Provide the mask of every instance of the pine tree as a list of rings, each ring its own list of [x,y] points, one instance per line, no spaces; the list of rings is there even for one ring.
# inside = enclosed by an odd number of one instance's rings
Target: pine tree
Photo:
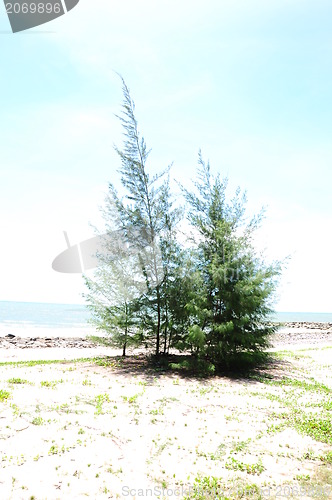
[[[115,147],[121,163],[119,170],[122,186],[125,192],[124,198],[120,198],[113,184],[109,183],[109,191],[104,210],[104,218],[108,225],[108,232],[110,236],[115,231],[120,231],[123,239],[136,257],[131,263],[131,272],[136,280],[134,287],[139,288],[141,293],[135,299],[133,304],[124,299],[129,295],[125,293],[117,295],[123,297],[121,314],[125,314],[123,321],[132,320],[141,334],[140,341],[149,344],[154,343],[156,356],[160,353],[162,340],[164,340],[163,349],[165,353],[169,332],[169,324],[171,311],[169,306],[168,291],[172,269],[171,263],[175,238],[175,227],[179,217],[180,211],[172,206],[169,181],[169,168],[155,176],[150,176],[147,170],[147,162],[149,154],[144,138],[140,136],[135,115],[135,106],[125,82],[122,78],[123,94],[122,114],[118,117],[123,127],[125,139],[122,149]],[[113,271],[112,252],[108,252],[106,260],[99,270],[98,282],[102,281],[108,284],[109,294],[114,286],[113,279],[108,277]],[[100,306],[97,322],[102,330],[106,324],[103,318],[105,310]],[[92,308],[97,307],[92,298],[99,290],[92,287],[92,283],[87,282],[91,291],[89,300],[92,304]],[[120,279],[121,283],[127,281]]]
[[[260,225],[262,213],[247,222],[245,215],[246,198],[238,189],[233,199],[228,203],[226,194],[227,180],[221,180],[219,175],[213,178],[209,164],[205,163],[199,153],[198,179],[195,183],[195,193],[183,189],[189,208],[188,218],[198,235],[198,241],[196,246],[197,270],[202,284],[195,295],[187,305],[195,319],[194,325],[189,332],[189,336],[196,345],[196,350],[204,354],[217,365],[229,365],[244,354],[253,358],[267,347],[269,335],[275,330],[267,321],[272,310],[272,300],[282,266],[279,261],[267,266],[261,257],[257,255],[253,245],[254,232]]]
[[[123,234],[119,229],[112,231],[107,223],[107,233],[100,238],[104,244],[98,253],[99,263],[92,279],[85,276],[85,281],[88,291],[84,296],[92,313],[91,323],[98,329],[109,334],[109,341],[112,346],[121,348],[123,356],[125,356],[127,347],[139,345],[141,340],[137,327],[136,311],[137,307],[137,301],[143,292],[144,285],[133,271],[138,267],[138,255],[134,252],[129,252]],[[106,205],[111,212],[112,203],[110,206]]]
[[[86,296],[96,327],[110,334],[112,344],[122,347],[124,356],[128,345],[154,345],[156,355],[169,353],[170,348],[191,352],[197,361],[206,360],[218,367],[230,366],[236,360],[250,357],[255,362],[267,346],[269,335],[275,330],[268,321],[272,308],[273,298],[281,270],[281,263],[277,262],[267,265],[254,249],[253,237],[262,220],[262,213],[248,221],[246,217],[246,197],[238,189],[230,202],[227,197],[227,180],[212,176],[210,169],[199,154],[198,177],[192,190],[182,189],[189,207],[188,219],[196,235],[191,248],[185,249],[178,241],[178,224],[183,214],[181,209],[175,208],[170,189],[169,167],[154,177],[148,173],[147,164],[149,153],[144,138],[140,136],[135,115],[135,107],[128,88],[122,78],[123,94],[122,114],[118,117],[124,129],[124,143],[122,149],[115,147],[120,160],[119,170],[124,196],[120,197],[114,185],[110,183],[103,214],[106,225],[104,250],[99,254],[100,264],[93,279],[85,278],[89,291]]]

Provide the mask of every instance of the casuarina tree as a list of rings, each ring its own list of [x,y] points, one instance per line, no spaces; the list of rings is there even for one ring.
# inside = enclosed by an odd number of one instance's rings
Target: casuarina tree
[[[191,337],[200,353],[219,366],[228,366],[240,359],[247,358],[257,359],[259,354],[267,347],[269,335],[276,329],[268,320],[272,311],[273,297],[281,270],[281,265],[278,261],[268,265],[255,250],[253,243],[253,237],[261,222],[262,213],[248,221],[246,217],[246,197],[238,189],[231,201],[227,199],[227,179],[212,176],[209,163],[205,163],[200,153],[198,175],[193,190],[183,189],[189,207],[188,218],[197,235],[195,248],[197,264],[196,271],[199,275],[200,287],[187,305],[196,319],[191,330]]]
[[[215,368],[228,367],[240,360],[257,362],[267,347],[270,334],[276,330],[269,321],[275,292],[281,270],[281,262],[266,263],[254,246],[255,231],[261,226],[262,214],[248,220],[246,213],[246,196],[238,189],[230,200],[227,191],[227,180],[211,174],[210,166],[199,153],[198,174],[192,189],[182,188],[187,207],[187,216],[193,237],[188,239],[186,246],[179,240],[178,225],[184,214],[174,203],[170,188],[169,167],[152,177],[148,170],[149,151],[144,139],[139,133],[134,104],[126,83],[122,79],[124,100],[119,118],[124,131],[124,142],[122,148],[115,148],[120,161],[119,170],[123,196],[119,195],[114,185],[110,182],[103,213],[106,224],[103,250],[99,253],[100,263],[93,278],[86,278],[88,289],[86,296],[96,327],[109,333],[112,343],[123,349],[123,355],[129,345],[153,346],[156,355],[169,353],[171,347],[192,353],[196,359],[206,360]]]
[[[114,231],[121,234],[122,240],[127,244],[131,258],[127,264],[130,277],[120,276],[122,294],[118,294],[120,311],[124,320],[136,325],[136,330],[140,331],[140,341],[146,344],[154,344],[156,355],[167,348],[172,314],[170,305],[169,292],[173,270],[172,260],[175,246],[176,226],[180,216],[180,210],[173,207],[169,182],[169,168],[152,177],[148,172],[147,165],[149,153],[144,138],[140,135],[135,114],[135,106],[126,83],[122,80],[124,98],[122,108],[122,114],[118,117],[123,127],[125,140],[122,148],[114,147],[121,161],[119,170],[124,197],[120,197],[114,185],[110,183],[106,204],[103,211],[107,226],[106,237],[112,238]],[[106,252],[106,256],[101,256],[101,265],[95,274],[94,284],[87,280],[91,292],[88,297],[93,311],[96,306],[93,299],[102,282],[114,290],[114,255],[110,252]],[[99,328],[104,328],[104,319]],[[135,289],[141,292],[132,294]],[[121,275],[121,271],[115,274]],[[125,285],[130,289],[129,293]]]

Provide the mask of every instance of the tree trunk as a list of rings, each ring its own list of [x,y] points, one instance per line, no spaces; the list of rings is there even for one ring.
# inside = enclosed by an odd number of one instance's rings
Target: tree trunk
[[[161,316],[160,297],[159,285],[157,288],[157,326],[156,345],[156,354],[157,358],[159,356],[160,344],[160,336]]]
[[[169,355],[170,344],[171,342],[172,333],[170,332],[168,340],[167,353]]]
[[[164,349],[163,354],[166,355],[167,343],[167,336],[168,318],[168,314],[167,301],[167,297],[166,295],[165,313],[165,321],[164,338]]]
[[[125,357],[126,355],[126,350],[128,335],[128,306],[126,302],[125,307],[125,340],[123,345],[123,349],[122,356]]]

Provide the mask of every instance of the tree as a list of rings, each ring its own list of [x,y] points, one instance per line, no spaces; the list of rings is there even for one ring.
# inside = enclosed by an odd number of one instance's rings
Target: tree
[[[140,136],[135,115],[135,106],[126,83],[122,78],[123,96],[122,114],[118,117],[123,127],[125,139],[122,149],[115,147],[121,163],[119,171],[125,194],[124,198],[120,198],[113,184],[109,183],[109,191],[104,210],[104,217],[108,225],[108,235],[118,230],[136,258],[130,261],[131,274],[135,276],[137,290],[137,283],[144,284],[144,290],[140,286],[140,295],[136,297],[133,305],[125,286],[122,289],[123,294],[116,292],[120,299],[122,317],[127,319],[121,320],[121,324],[127,325],[126,321],[130,319],[143,334],[140,338],[142,342],[149,343],[152,339],[155,344],[155,354],[159,356],[163,334],[164,338],[164,353],[166,349],[171,309],[168,305],[168,289],[172,272],[171,260],[175,237],[175,227],[180,211],[172,207],[169,182],[169,168],[154,176],[150,176],[146,166],[149,153],[144,138]],[[101,287],[106,295],[113,294],[119,283],[127,284],[127,277],[121,276],[114,288],[114,281],[111,276],[114,271],[113,253],[109,251],[101,267],[97,272],[97,283],[94,288],[91,282],[87,282],[91,292],[89,298],[91,306],[97,314],[97,323],[101,329],[105,328],[105,310],[94,301],[93,296],[100,294]],[[102,282],[107,286],[99,287]]]
[[[107,232],[102,238],[103,244],[98,254],[99,264],[92,279],[85,276],[85,282],[89,292],[84,295],[92,315],[91,322],[96,328],[109,334],[111,345],[121,348],[123,356],[125,356],[127,347],[139,345],[141,339],[137,327],[136,313],[137,307],[137,300],[142,293],[144,285],[132,271],[138,266],[138,255],[134,252],[129,252],[126,246],[124,236],[121,231],[117,230],[112,231],[107,223]],[[107,215],[114,209],[114,205],[109,201]]]
[[[212,177],[209,163],[205,164],[200,152],[199,157],[198,180],[194,183],[195,192],[182,188],[189,206],[188,220],[196,231],[198,236],[196,246],[197,271],[201,284],[187,306],[195,320],[194,325],[189,332],[189,336],[196,346],[196,352],[200,352],[217,365],[230,365],[239,357],[243,358],[243,352],[252,357],[263,352],[268,344],[268,336],[276,330],[267,322],[271,312],[272,300],[281,270],[281,265],[278,261],[266,266],[262,257],[257,255],[253,245],[253,234],[260,225],[262,213],[248,222],[245,217],[246,196],[238,189],[233,199],[228,203],[226,195],[227,179],[221,180],[220,176]]]
[[[238,189],[230,202],[227,197],[227,180],[211,174],[210,167],[199,154],[198,177],[192,190],[182,188],[189,208],[188,219],[196,236],[190,248],[185,248],[178,239],[178,224],[184,212],[175,206],[170,187],[169,168],[151,177],[147,168],[149,153],[144,139],[139,133],[134,104],[128,88],[122,78],[124,100],[119,118],[124,130],[124,143],[122,149],[114,147],[120,159],[119,171],[124,194],[121,198],[111,182],[103,213],[106,224],[104,252],[100,254],[100,265],[93,280],[86,279],[89,292],[86,296],[97,327],[108,332],[114,345],[121,346],[125,355],[127,345],[153,345],[157,356],[161,353],[168,354],[171,347],[184,351],[191,351],[198,363],[208,361],[209,367],[231,366],[235,360],[246,357],[256,361],[267,346],[269,336],[275,329],[268,321],[272,308],[273,297],[281,270],[281,263],[277,262],[267,265],[262,257],[254,250],[253,237],[262,220],[262,213],[250,220],[246,219],[246,196]]]

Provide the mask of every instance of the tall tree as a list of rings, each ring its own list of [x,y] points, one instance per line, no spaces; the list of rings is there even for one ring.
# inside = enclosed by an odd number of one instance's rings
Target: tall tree
[[[226,195],[227,181],[211,175],[210,166],[199,153],[198,178],[193,192],[183,189],[189,208],[188,218],[198,235],[196,248],[197,260],[197,268],[202,283],[196,294],[187,305],[196,319],[194,328],[191,328],[191,336],[197,347],[217,364],[230,364],[241,352],[252,353],[262,352],[268,343],[268,337],[275,329],[268,322],[273,296],[281,269],[281,264],[277,262],[267,266],[254,249],[253,236],[261,221],[262,213],[248,221],[245,216],[246,197],[237,190],[233,199],[229,202]]]
[[[179,216],[178,210],[173,208],[170,192],[169,177],[169,167],[157,175],[151,176],[147,170],[147,162],[149,154],[144,138],[140,136],[135,115],[135,106],[125,82],[122,78],[123,94],[122,114],[118,117],[123,127],[125,140],[122,149],[115,147],[121,163],[119,171],[125,194],[121,199],[113,184],[109,183],[109,191],[104,210],[105,219],[109,224],[108,229],[111,233],[115,230],[120,231],[131,250],[137,258],[131,262],[132,266],[132,274],[138,282],[144,281],[145,289],[135,301],[135,307],[129,308],[144,332],[145,341],[153,340],[155,344],[155,353],[159,356],[163,335],[164,337],[164,352],[168,333],[168,326],[170,310],[168,306],[168,294],[167,289],[170,281],[172,253],[171,249],[175,235],[175,226]],[[104,266],[100,271],[99,279],[107,279],[108,268]],[[106,257],[112,260],[111,256]]]
[[[154,345],[156,355],[168,353],[171,346],[183,351],[190,350],[196,357],[201,356],[218,366],[229,365],[243,353],[253,355],[262,353],[267,345],[269,335],[275,330],[267,321],[272,310],[273,296],[281,270],[281,263],[277,262],[267,265],[254,249],[253,237],[261,222],[262,213],[250,220],[246,219],[246,198],[238,189],[230,202],[226,194],[227,181],[211,175],[210,167],[199,154],[198,177],[192,190],[182,188],[189,207],[188,218],[196,236],[191,248],[185,249],[179,242],[177,228],[183,214],[181,209],[175,208],[170,189],[169,168],[152,177],[148,172],[147,165],[149,154],[144,138],[139,133],[134,104],[127,86],[122,78],[123,94],[122,114],[118,116],[124,131],[124,142],[122,148],[114,147],[121,161],[119,170],[124,195],[120,197],[114,185],[110,183],[103,214],[106,222],[105,248],[100,257],[100,265],[93,280],[86,279],[89,291],[86,296],[97,327],[110,333],[113,343],[122,347],[124,355],[129,344]]]
[[[123,356],[125,356],[127,347],[139,345],[141,340],[137,326],[136,312],[137,308],[137,301],[144,289],[144,284],[133,271],[138,265],[138,255],[134,252],[130,252],[126,245],[126,241],[121,230],[112,230],[107,222],[107,233],[99,237],[102,245],[98,253],[98,265],[93,278],[85,277],[85,281],[88,291],[84,296],[92,315],[91,323],[98,329],[109,334],[110,344],[121,348]],[[111,202],[108,206],[107,214],[113,212],[113,226],[117,215],[110,208],[114,206]]]

